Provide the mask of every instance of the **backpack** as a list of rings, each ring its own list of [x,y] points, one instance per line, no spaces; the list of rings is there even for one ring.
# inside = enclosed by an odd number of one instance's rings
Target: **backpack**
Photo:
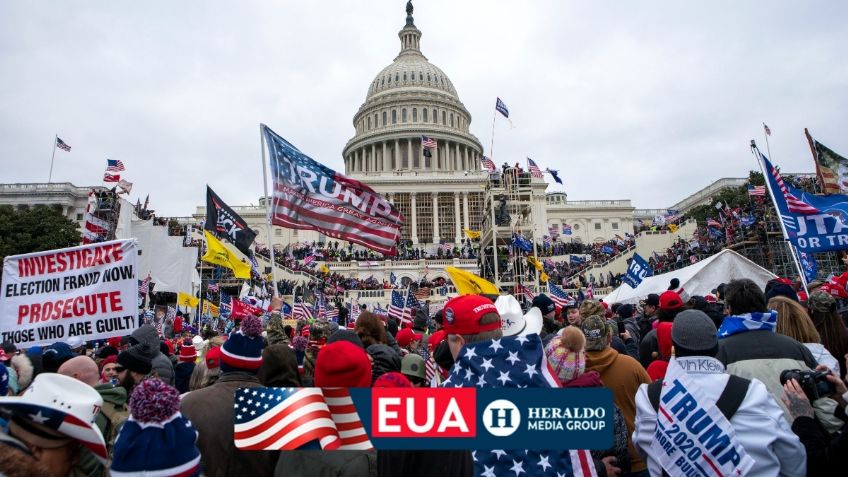
[[[111,451],[112,446],[120,428],[129,417],[129,410],[126,405],[118,406],[113,403],[104,401],[96,420],[98,425],[103,431],[103,436],[108,448]]]
[[[741,405],[747,393],[751,381],[734,375],[729,375],[729,379],[724,389],[716,402],[716,406],[729,421]],[[662,389],[662,380],[658,380],[648,385],[647,393],[650,402],[655,412],[658,412],[661,393]],[[663,476],[666,477],[669,475],[663,470]]]

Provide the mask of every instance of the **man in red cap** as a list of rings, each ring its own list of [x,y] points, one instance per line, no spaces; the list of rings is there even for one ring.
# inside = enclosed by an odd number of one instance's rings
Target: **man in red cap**
[[[465,344],[488,340],[493,340],[502,338],[501,320],[494,303],[490,299],[477,295],[466,295],[450,300],[445,306],[444,311],[443,328],[447,334],[448,344],[455,361],[460,351]]]
[[[401,350],[401,355],[402,357],[410,353],[418,353],[420,344],[423,338],[423,334],[414,332],[412,328],[402,328],[397,334],[395,338]]]
[[[670,357],[670,349],[662,349],[658,337],[658,332],[670,337],[671,324],[677,314],[685,310],[683,298],[675,291],[669,290],[664,292],[659,296],[658,319],[653,328],[641,341],[639,351],[639,356],[641,364],[646,368],[655,360],[660,359],[667,361]],[[670,343],[670,338],[662,341]]]

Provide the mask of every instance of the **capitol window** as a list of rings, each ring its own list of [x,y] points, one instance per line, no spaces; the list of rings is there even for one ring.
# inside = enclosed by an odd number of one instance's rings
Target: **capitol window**
[[[595,223],[594,225],[594,229],[597,230],[601,230],[601,223]]]
[[[417,122],[418,121],[417,108],[413,108],[412,113],[412,118],[413,122]]]
[[[618,230],[619,226],[618,222],[612,222],[611,224],[611,228],[614,230]]]
[[[442,111],[442,124],[445,125],[447,124],[446,117],[446,112],[444,111]]]
[[[383,126],[386,126],[387,124],[387,112],[385,111],[383,111],[382,116],[382,120]]]
[[[407,120],[407,112],[406,108],[403,108],[402,111],[402,122],[406,122]]]
[[[579,224],[575,224],[573,227],[574,230],[577,231],[575,230],[580,230],[580,226]]]
[[[422,111],[423,117],[423,122],[427,122],[428,120],[428,111],[425,107]]]
[[[392,124],[396,124],[397,122],[397,110],[392,110]]]
[[[438,121],[438,117],[437,110],[435,109],[433,109],[432,116],[432,121],[433,123],[437,123]]]
[[[407,80],[407,76],[406,72],[404,72],[403,79],[404,82],[408,81]]]
[[[423,73],[421,72],[419,72],[419,81],[423,81]]]
[[[370,130],[371,128],[371,120],[370,115],[367,119],[367,129]]]
[[[454,116],[452,113],[450,116],[450,126],[453,127],[454,125]]]
[[[399,80],[399,75],[397,72],[395,75],[395,82],[398,82]]]

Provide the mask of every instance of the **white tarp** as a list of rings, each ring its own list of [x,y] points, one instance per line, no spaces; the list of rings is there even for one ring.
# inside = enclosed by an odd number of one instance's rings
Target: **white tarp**
[[[668,289],[671,279],[676,278],[680,280],[680,285],[688,296],[703,295],[708,294],[721,283],[725,283],[734,279],[749,278],[763,288],[768,281],[777,276],[730,249],[726,249],[695,264],[670,272],[645,278],[635,290],[626,284],[622,285],[603,298],[605,303],[636,303],[651,293],[659,294]]]
[[[143,279],[149,274],[157,292],[184,292],[189,293],[194,290],[193,283],[197,274],[195,267],[198,251],[197,247],[183,247],[183,237],[168,237],[167,226],[154,226],[152,220],[141,220],[134,217],[129,228],[125,227],[123,233],[130,237],[138,239],[140,254],[138,258],[138,273],[139,279]]]

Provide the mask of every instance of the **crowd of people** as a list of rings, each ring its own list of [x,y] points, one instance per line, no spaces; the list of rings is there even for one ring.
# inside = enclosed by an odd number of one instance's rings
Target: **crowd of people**
[[[22,350],[7,342],[0,347],[0,469],[6,476],[143,475],[402,475],[483,475],[502,458],[483,451],[407,451],[287,452],[238,450],[233,437],[237,389],[260,387],[532,387],[609,388],[614,400],[613,439],[610,448],[590,452],[598,476],[662,475],[662,450],[653,445],[658,425],[658,402],[664,377],[675,365],[688,372],[688,386],[696,387],[701,399],[716,403],[735,432],[734,440],[754,461],[747,475],[833,475],[848,464],[848,427],[846,423],[848,332],[836,298],[820,290],[798,296],[798,284],[785,279],[773,279],[762,288],[748,278],[717,285],[711,293],[689,297],[674,280],[666,292],[648,295],[640,303],[609,304],[591,299],[562,308],[541,293],[524,310],[514,296],[465,295],[450,299],[434,317],[421,309],[408,324],[362,309],[353,320],[343,308],[337,321],[301,320],[294,326],[283,324],[282,299],[273,297],[268,316],[246,316],[227,334],[173,325],[163,332],[160,314],[128,335],[87,343],[77,339]],[[549,366],[555,377],[551,383],[533,373],[510,372],[515,351],[522,366]],[[477,375],[480,359],[495,363],[510,380],[487,382]],[[510,462],[529,462],[557,452],[532,449],[503,451]]]

